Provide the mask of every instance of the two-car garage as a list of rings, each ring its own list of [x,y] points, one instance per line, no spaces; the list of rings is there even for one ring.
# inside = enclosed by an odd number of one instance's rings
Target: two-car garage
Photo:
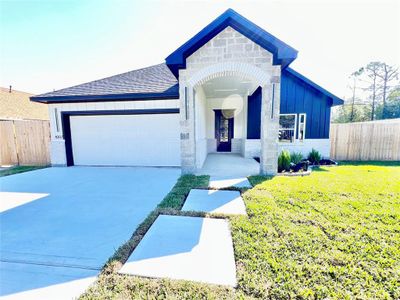
[[[67,161],[67,165],[98,166],[180,166],[180,138],[179,109],[164,109],[162,110],[144,110],[104,112],[100,111],[88,112],[64,112],[62,118],[63,122]]]

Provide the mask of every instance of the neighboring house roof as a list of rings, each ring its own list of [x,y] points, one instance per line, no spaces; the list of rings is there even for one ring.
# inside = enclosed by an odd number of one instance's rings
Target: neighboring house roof
[[[229,26],[236,30],[266,50],[273,54],[273,63],[282,65],[282,69],[288,66],[297,56],[298,51],[288,45],[247,19],[231,9],[229,9],[222,14],[198,33],[166,58],[166,63],[176,77],[178,78],[179,69],[185,68],[186,58],[192,54],[220,32]]]
[[[31,100],[35,101],[48,103],[53,102],[76,102],[118,100],[151,99],[164,99],[179,98],[178,82],[166,65],[165,63],[160,64],[136,70],[94,81],[63,89],[31,97]]]
[[[0,87],[0,119],[32,119],[49,120],[47,105],[31,102],[29,98],[34,94],[32,94],[15,90],[11,90],[7,88]]]
[[[332,99],[333,105],[332,103],[333,106],[338,105],[342,105],[345,101],[336,96],[331,93],[312,81],[289,67],[282,71],[295,77],[299,80],[323,94]]]

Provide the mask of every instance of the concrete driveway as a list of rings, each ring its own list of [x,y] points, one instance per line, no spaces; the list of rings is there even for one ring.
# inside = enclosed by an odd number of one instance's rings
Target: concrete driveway
[[[102,266],[118,247],[128,240],[136,228],[172,188],[180,174],[180,169],[173,168],[87,167],[70,167],[68,168],[49,168],[0,178],[0,228],[1,232],[0,249],[0,295],[6,298],[36,298],[71,299],[79,295],[94,281]]]

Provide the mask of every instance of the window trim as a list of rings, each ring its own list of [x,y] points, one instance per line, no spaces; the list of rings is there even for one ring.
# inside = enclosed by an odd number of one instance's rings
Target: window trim
[[[279,114],[279,118],[278,123],[279,124],[281,115],[282,116],[295,116],[294,125],[294,138],[293,142],[288,142],[290,143],[280,141],[278,137],[278,143],[287,145],[288,144],[292,144],[297,142],[297,113],[287,113],[285,114]],[[291,129],[280,129],[279,127],[279,131],[284,130],[293,130]]]
[[[281,116],[290,116],[295,115],[295,122],[294,133],[295,133],[293,142],[287,143],[289,142],[281,142],[278,138],[278,144],[284,145],[293,144],[298,144],[302,145],[304,142],[306,138],[306,127],[307,117],[307,113],[286,113],[282,114],[279,114],[279,121]],[[304,125],[303,140],[300,140],[299,137],[299,131],[300,125],[301,115],[304,115]],[[282,130],[286,130],[284,129],[279,129],[279,131]],[[286,129],[289,130],[293,130],[291,129]]]
[[[299,113],[298,116],[299,114],[298,123],[299,121],[298,131],[299,129],[297,137],[298,142],[303,143],[306,138],[305,139],[306,134],[306,130],[307,114],[305,113]],[[301,118],[302,114],[304,116],[304,120],[303,125],[304,123],[303,130],[303,138],[301,141],[299,137],[300,131],[300,126]]]

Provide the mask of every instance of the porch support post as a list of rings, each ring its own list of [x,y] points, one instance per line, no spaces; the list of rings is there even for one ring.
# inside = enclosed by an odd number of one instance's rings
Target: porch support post
[[[260,175],[276,175],[277,171],[278,151],[279,118],[280,90],[279,83],[266,83],[262,88],[261,121],[260,136],[261,144],[260,167]]]
[[[181,166],[182,174],[193,174],[196,170],[195,127],[194,100],[194,91],[192,87],[188,86],[184,82],[180,83],[180,125],[181,131],[180,135],[181,143]]]

